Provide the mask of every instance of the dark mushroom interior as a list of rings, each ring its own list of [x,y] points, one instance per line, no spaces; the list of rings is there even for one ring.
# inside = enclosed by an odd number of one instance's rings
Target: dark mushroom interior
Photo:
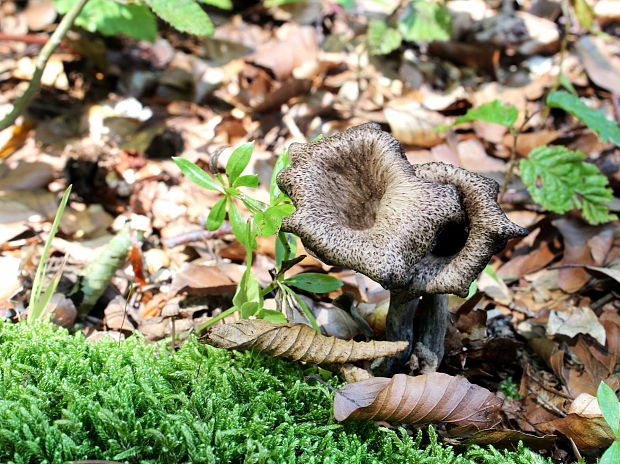
[[[437,257],[450,257],[455,255],[463,249],[469,235],[469,222],[466,217],[463,221],[456,221],[450,222],[443,227],[436,233],[430,253]]]

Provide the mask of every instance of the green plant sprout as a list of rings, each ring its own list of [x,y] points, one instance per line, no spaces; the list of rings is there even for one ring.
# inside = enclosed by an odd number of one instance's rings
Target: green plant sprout
[[[608,180],[595,165],[586,161],[586,155],[579,151],[574,151],[562,146],[545,146],[534,147],[526,159],[520,160],[519,165],[522,180],[526,186],[533,200],[547,210],[562,213],[575,209],[581,210],[585,220],[594,225],[618,219],[616,215],[610,213],[608,204],[613,198],[613,191],[607,186]],[[546,102],[549,107],[562,109],[576,117],[600,136],[604,142],[610,141],[620,146],[620,129],[616,123],[606,118],[601,111],[589,108],[576,96],[563,91],[549,93]],[[515,163],[517,138],[523,129],[523,124],[519,129],[515,125],[519,113],[515,106],[496,100],[467,111],[465,115],[459,116],[452,125],[437,127],[439,131],[465,122],[482,121],[503,125],[508,128],[513,137],[513,147],[503,189],[511,178]]]
[[[608,385],[601,381],[597,390],[597,400],[603,416],[605,420],[613,432],[615,439],[608,449],[604,452],[598,464],[617,464],[620,460],[620,404],[613,390]]]
[[[513,381],[512,377],[507,377],[509,378],[504,379],[499,383],[498,390],[503,393],[505,397],[511,399],[518,400],[523,399],[518,390],[518,386]]]
[[[253,141],[237,147],[232,153],[226,165],[225,177],[218,173],[213,177],[195,164],[183,158],[173,157],[174,161],[186,177],[199,186],[218,192],[223,195],[211,209],[207,218],[207,229],[217,230],[228,216],[233,234],[246,250],[245,269],[232,301],[233,306],[203,324],[201,331],[237,311],[242,318],[256,317],[275,323],[284,323],[288,321],[282,312],[264,308],[264,297],[274,290],[278,290],[283,298],[291,301],[300,307],[314,329],[320,332],[320,328],[310,310],[304,302],[291,287],[315,293],[327,293],[340,288],[343,284],[340,280],[328,275],[317,273],[306,273],[287,278],[283,275],[304,257],[296,257],[296,236],[281,231],[282,218],[291,215],[295,210],[288,198],[277,186],[276,179],[278,172],[289,165],[287,151],[278,157],[271,178],[269,189],[270,199],[269,204],[254,199],[241,192],[240,187],[257,188],[259,183],[258,175],[242,175],[250,160],[254,146]],[[276,235],[276,274],[273,281],[263,289],[252,272],[253,252],[257,247],[256,236],[266,237]],[[235,202],[240,201],[250,213],[250,221],[245,221]]]
[[[27,322],[30,323],[41,318],[55,291],[62,275],[64,263],[52,279],[47,288],[43,292],[43,283],[47,270],[47,261],[49,256],[51,245],[59,226],[61,218],[68,201],[71,191],[72,186],[69,185],[64,193],[58,208],[51,228],[48,236],[45,242],[44,248],[36,271],[32,286],[29,302],[29,306],[27,318]]]

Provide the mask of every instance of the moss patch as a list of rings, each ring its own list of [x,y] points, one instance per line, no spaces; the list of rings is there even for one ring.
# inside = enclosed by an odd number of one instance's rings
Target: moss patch
[[[137,336],[119,344],[110,339],[91,344],[82,337],[46,324],[16,325],[0,322],[0,462],[31,463],[57,463],[82,459],[107,459],[135,463],[318,463],[539,464],[550,462],[524,448],[511,453],[473,447],[460,456],[449,447],[437,443],[433,433],[429,444],[422,446],[420,436],[415,440],[368,422],[337,424],[331,416],[331,395],[324,387],[304,382],[303,377],[316,370],[249,353],[234,354],[198,344],[192,337],[178,352],[170,352],[158,345],[147,345]]]

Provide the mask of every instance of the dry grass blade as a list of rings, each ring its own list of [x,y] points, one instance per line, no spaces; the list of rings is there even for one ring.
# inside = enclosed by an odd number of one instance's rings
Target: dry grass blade
[[[433,373],[414,377],[398,373],[392,379],[378,377],[347,385],[340,390],[334,400],[334,413],[336,420],[356,419],[363,420],[369,419],[411,424],[419,424],[447,422],[462,426],[471,425],[481,428],[491,426],[499,412],[502,401],[492,393],[484,388],[470,383],[463,377],[456,377],[441,373]]]
[[[254,350],[268,353],[273,356],[291,360],[308,362],[316,364],[329,363],[343,363],[374,359],[395,354],[407,348],[408,342],[389,342],[381,341],[359,342],[338,339],[321,335],[305,324],[289,324],[275,325],[263,320],[242,320],[237,322],[212,328],[206,337],[206,343],[221,348],[241,350]]]

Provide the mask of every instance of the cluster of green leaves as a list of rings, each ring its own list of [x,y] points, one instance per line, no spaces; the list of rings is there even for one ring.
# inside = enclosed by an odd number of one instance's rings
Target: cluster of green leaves
[[[606,383],[600,382],[597,392],[597,398],[603,417],[616,437],[614,441],[604,453],[598,464],[617,464],[620,460],[620,403],[613,390]]]
[[[376,55],[389,54],[400,46],[403,40],[415,42],[445,41],[450,39],[451,31],[451,17],[449,11],[442,3],[425,0],[411,0],[397,19],[394,26],[385,20],[373,19],[369,21],[367,37],[370,53]]]
[[[304,257],[294,259],[296,252],[296,238],[291,234],[280,232],[282,218],[291,215],[295,209],[287,195],[280,190],[276,182],[277,174],[288,165],[288,153],[284,152],[277,160],[272,174],[269,188],[270,200],[269,204],[253,199],[241,191],[240,187],[257,188],[259,183],[258,175],[242,175],[252,156],[254,144],[250,142],[237,147],[232,153],[226,165],[225,177],[218,173],[213,177],[195,164],[183,158],[177,157],[173,158],[178,167],[191,181],[200,186],[218,192],[223,195],[212,208],[207,219],[207,229],[217,230],[228,216],[233,234],[246,250],[246,268],[233,299],[233,306],[207,322],[204,328],[238,310],[242,318],[256,317],[276,323],[287,322],[282,312],[264,308],[264,296],[276,288],[286,297],[294,299],[295,303],[301,307],[315,329],[319,329],[309,308],[291,287],[315,293],[326,293],[342,287],[342,282],[328,275],[317,273],[311,273],[285,278],[284,273]],[[266,237],[278,234],[276,245],[276,274],[273,282],[263,290],[252,272],[253,251],[257,248],[256,237]],[[245,221],[234,200],[238,200],[250,211],[250,221]]]
[[[533,149],[529,154],[527,159],[521,159],[519,165],[521,177],[534,201],[548,210],[560,213],[575,209],[580,210],[587,221],[592,224],[600,224],[616,219],[615,215],[610,213],[607,203],[613,199],[613,191],[607,186],[608,180],[595,165],[586,161],[586,155],[579,151],[574,151],[562,146],[541,146]],[[604,142],[610,141],[620,146],[620,129],[616,123],[606,118],[601,111],[590,108],[575,95],[564,91],[557,91],[549,94],[546,100],[547,105],[552,108],[559,108],[573,115],[598,134]],[[519,132],[515,125],[519,111],[512,105],[504,105],[497,100],[469,110],[466,114],[457,118],[454,124],[458,124],[475,121],[483,121],[505,125],[516,138]],[[443,129],[450,126],[443,126],[438,129]]]
[[[110,338],[93,343],[86,342],[80,331],[75,336],[50,324],[13,324],[0,319],[0,462],[56,464],[78,460],[105,460],[148,464],[192,462],[197,463],[288,463],[399,464],[410,463],[463,464],[551,464],[546,460],[521,446],[516,452],[500,452],[492,448],[472,447],[458,456],[451,447],[440,444],[431,428],[428,442],[422,444],[422,433],[413,438],[404,430],[395,431],[380,427],[371,421],[336,424],[331,417],[331,394],[322,386],[302,381],[305,375],[318,374],[317,369],[253,353],[232,353],[200,344],[191,336],[177,352],[168,351],[163,345],[147,344],[137,335],[119,343]],[[334,377],[329,382],[337,386]]]
[[[157,30],[156,19],[152,12],[179,31],[200,36],[211,35],[214,31],[214,26],[206,12],[200,7],[199,3],[205,4],[228,10],[233,6],[231,0],[180,0],[176,1],[162,0],[138,0],[131,2],[124,2],[112,0],[89,0],[77,18],[75,24],[91,32],[98,32],[105,35],[116,35],[121,34],[141,40],[155,41]],[[55,6],[59,13],[64,15],[77,0],[54,0]]]

